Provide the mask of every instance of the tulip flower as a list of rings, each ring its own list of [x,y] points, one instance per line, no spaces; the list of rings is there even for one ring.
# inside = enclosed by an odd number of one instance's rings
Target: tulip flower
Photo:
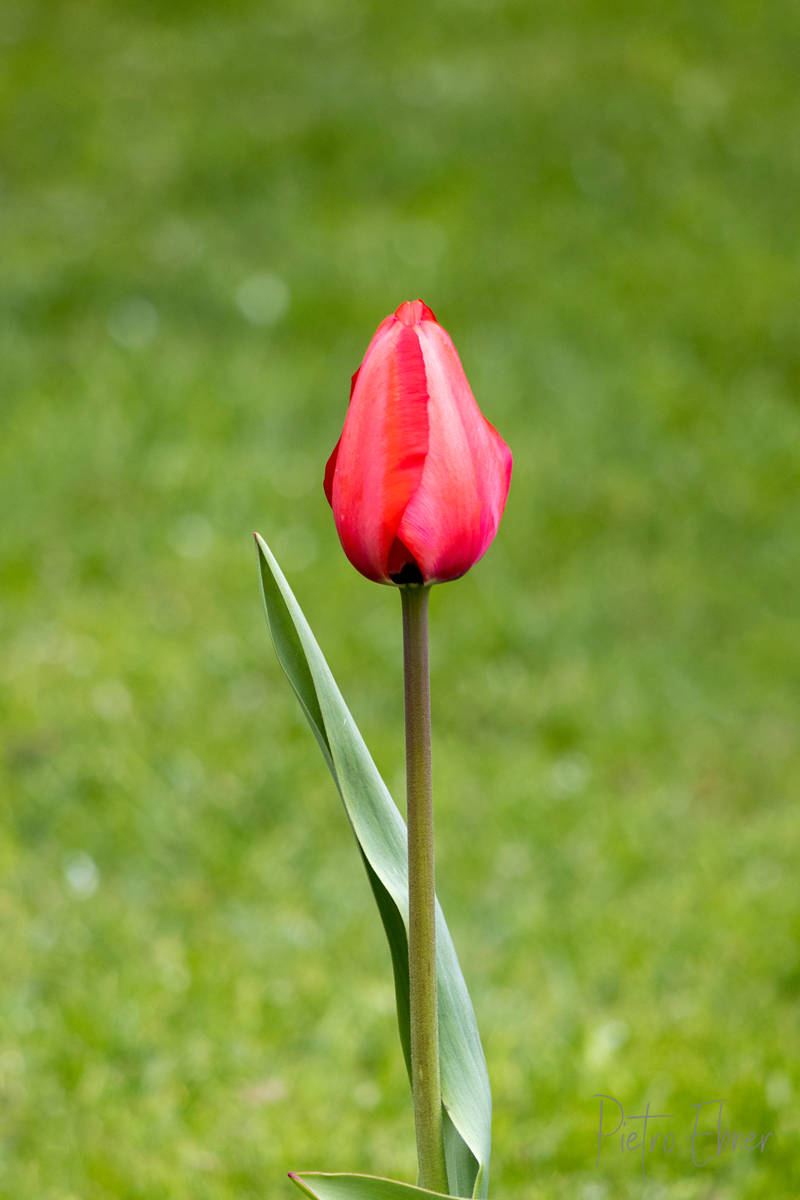
[[[420,1185],[440,1193],[447,1190],[437,1017],[434,849],[427,613],[429,585],[459,578],[486,552],[497,531],[509,490],[513,457],[507,445],[478,409],[453,342],[422,300],[406,302],[380,324],[353,379],[349,405],[341,437],[327,464],[324,485],[344,551],[354,566],[372,581],[400,585],[403,621],[408,873],[408,933],[410,1053]]]
[[[354,566],[372,581],[398,585],[402,611],[406,781],[406,846],[401,839],[402,820],[381,781],[307,625],[266,545],[258,538],[263,594],[277,650],[326,756],[355,831],[392,950],[401,1037],[410,1072],[418,1162],[418,1189],[363,1176],[291,1176],[307,1195],[332,1198],[326,1179],[342,1200],[389,1195],[430,1197],[487,1196],[492,1097],[471,1005],[441,915],[437,935],[428,625],[428,603],[432,584],[459,578],[485,553],[498,530],[509,488],[513,460],[508,446],[480,412],[451,339],[422,300],[406,302],[380,324],[354,377],[342,435],[326,466],[324,485],[344,550]]]
[[[422,300],[406,302],[380,324],[353,379],[350,402],[342,434],[325,471],[325,490],[345,553],[355,567],[369,579],[386,584],[430,584],[459,578],[483,555],[495,536],[506,502],[513,460],[508,446],[479,410],[450,336]]]

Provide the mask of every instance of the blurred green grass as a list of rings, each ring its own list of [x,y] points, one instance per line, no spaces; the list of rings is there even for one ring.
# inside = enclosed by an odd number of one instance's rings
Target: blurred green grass
[[[798,9],[790,4],[456,3],[132,3],[5,2],[0,20],[0,376],[2,382],[0,611],[3,751],[0,1195],[11,1200],[244,1200],[289,1193],[288,1168],[357,1169],[414,1178],[412,1118],[396,1035],[388,958],[339,803],[267,644],[250,533],[258,527],[276,550],[395,795],[402,793],[398,597],[359,578],[342,557],[320,484],[324,462],[341,428],[349,380],[378,321],[403,299],[423,296],[453,335],[480,403],[516,453],[510,504],[495,547],[465,580],[436,592],[432,605],[439,888],[479,1015],[496,1099],[493,1196],[515,1198],[734,1200],[791,1195],[798,1170],[798,687],[797,563],[800,469],[797,229]],[[596,1166],[597,1091],[678,1115],[676,1153],[640,1162],[609,1145]],[[763,1153],[691,1166],[691,1105],[724,1095],[730,1124],[776,1134]]]

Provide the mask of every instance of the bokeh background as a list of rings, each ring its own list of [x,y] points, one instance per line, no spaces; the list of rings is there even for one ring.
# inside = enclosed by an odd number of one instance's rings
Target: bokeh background
[[[378,321],[405,299],[423,296],[453,335],[481,406],[516,454],[510,503],[495,546],[466,579],[435,591],[432,608],[439,888],[479,1016],[495,1097],[493,1195],[508,1200],[743,1200],[792,1196],[800,1173],[798,844],[800,645],[797,600],[800,458],[797,224],[800,14],[793,3],[480,0],[227,1],[4,0],[1,11],[0,714],[2,718],[0,1184],[2,1200],[251,1200],[292,1194],[287,1169],[363,1170],[414,1180],[412,1115],[395,1028],[389,958],[336,793],[267,641],[250,532],[257,527],[276,550],[392,790],[402,797],[399,598],[361,579],[343,558],[321,487],[323,465],[341,429],[350,378]],[[609,1142],[597,1163],[598,1092],[617,1096],[627,1112],[674,1112],[675,1151],[641,1159]],[[690,1160],[691,1105],[725,1097],[725,1125],[774,1135],[763,1153],[730,1153],[698,1170]]]

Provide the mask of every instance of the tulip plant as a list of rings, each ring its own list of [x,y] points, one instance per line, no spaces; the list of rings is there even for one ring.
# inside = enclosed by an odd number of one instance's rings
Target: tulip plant
[[[372,581],[398,587],[401,596],[404,662],[407,827],[382,781],[299,606],[266,543],[256,534],[265,609],[276,651],[321,748],[350,820],[391,950],[400,1037],[413,1097],[418,1164],[417,1186],[359,1174],[292,1173],[290,1177],[309,1196],[322,1200],[422,1200],[423,1196],[487,1197],[492,1104],[485,1061],[471,1003],[449,933],[435,896],[427,616],[430,586],[459,578],[485,553],[496,533],[507,499],[512,463],[510,450],[479,410],[450,337],[427,306],[418,300],[404,303],[379,326],[354,377],[343,432],[326,466],[324,486],[344,551],[354,567]]]

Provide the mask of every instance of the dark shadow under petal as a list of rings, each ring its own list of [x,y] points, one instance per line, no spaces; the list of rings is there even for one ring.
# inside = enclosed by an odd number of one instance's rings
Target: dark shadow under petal
[[[388,573],[391,580],[396,584],[422,584],[424,581],[422,573],[414,557],[400,539],[396,538],[391,547],[388,559]]]

